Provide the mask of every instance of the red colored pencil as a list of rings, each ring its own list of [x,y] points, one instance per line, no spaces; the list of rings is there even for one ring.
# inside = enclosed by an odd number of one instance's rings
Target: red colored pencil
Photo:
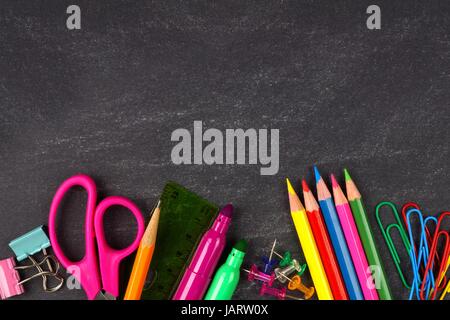
[[[306,210],[309,222],[315,238],[316,242],[329,283],[333,296],[335,300],[347,300],[348,298],[342,276],[340,272],[337,260],[333,250],[331,242],[318,204],[308,186],[305,180],[303,180],[302,185]]]

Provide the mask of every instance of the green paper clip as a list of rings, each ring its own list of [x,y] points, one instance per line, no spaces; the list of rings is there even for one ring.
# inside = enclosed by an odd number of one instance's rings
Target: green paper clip
[[[11,241],[9,245],[15,254],[17,259],[19,262],[49,247],[50,247],[50,241],[43,229],[43,226],[40,226],[27,233]]]
[[[391,229],[397,230],[400,236],[404,246],[405,250],[409,253],[411,249],[411,245],[405,229],[401,220],[395,204],[391,202],[385,201],[380,203],[376,206],[375,211],[376,219],[389,250],[398,273],[403,284],[408,290],[412,287],[407,281],[405,276],[402,270],[400,257],[394,244],[391,234]],[[381,208],[385,206],[391,209],[395,222],[388,225],[385,228],[380,217]]]

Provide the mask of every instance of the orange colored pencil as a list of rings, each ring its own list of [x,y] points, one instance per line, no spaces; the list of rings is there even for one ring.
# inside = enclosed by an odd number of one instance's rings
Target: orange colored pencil
[[[125,295],[123,300],[139,300],[141,296],[151,262],[155,246],[158,226],[160,213],[160,202],[159,202],[153,213],[139,246],[133,266]]]

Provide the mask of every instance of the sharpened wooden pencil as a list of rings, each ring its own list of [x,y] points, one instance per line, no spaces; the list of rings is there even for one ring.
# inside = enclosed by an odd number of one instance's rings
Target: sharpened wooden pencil
[[[321,257],[334,299],[338,296],[340,300],[347,297],[344,284],[332,246],[319,206],[305,180],[303,180],[302,185],[306,211],[319,251]]]
[[[155,247],[160,214],[160,202],[158,202],[142,238],[136,256],[124,298],[124,300],[140,300],[142,292],[145,283]]]
[[[316,166],[314,170],[315,175],[318,198],[322,213],[329,231],[333,246],[334,246],[336,257],[337,257],[341,272],[350,300],[362,300],[364,299],[350,253],[335,206],[330,192],[327,187]]]
[[[334,200],[336,208],[341,224],[348,246],[363,295],[365,300],[379,300],[378,294],[372,279],[372,271],[369,267],[367,260],[352,213],[350,206],[337,181],[333,174],[331,176]]]
[[[393,298],[388,284],[385,270],[378,250],[376,246],[372,230],[362,198],[362,197],[347,169],[344,169],[345,180],[347,197],[350,204],[355,221],[360,237],[369,265],[378,269],[377,271],[379,288],[377,289],[380,300],[392,300]]]
[[[291,214],[300,243],[302,249],[314,284],[317,295],[319,300],[332,300],[333,297],[321,259],[305,210],[299,198],[288,179],[286,179],[288,191]]]

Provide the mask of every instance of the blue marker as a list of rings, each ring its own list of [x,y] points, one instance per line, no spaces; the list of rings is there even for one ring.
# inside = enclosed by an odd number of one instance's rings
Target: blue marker
[[[316,166],[314,166],[316,185],[319,203],[331,240],[337,258],[350,300],[364,300],[364,299],[349,251],[331,195]]]

